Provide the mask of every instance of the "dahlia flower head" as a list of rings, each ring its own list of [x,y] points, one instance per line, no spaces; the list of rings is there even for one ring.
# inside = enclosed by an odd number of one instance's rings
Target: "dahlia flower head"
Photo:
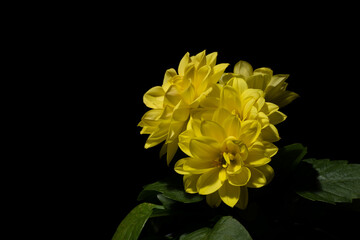
[[[281,139],[275,125],[280,123],[286,119],[286,115],[279,111],[280,107],[285,106],[298,97],[296,93],[286,90],[288,74],[273,75],[273,71],[268,68],[253,69],[249,63],[242,61],[235,64],[233,72],[224,73],[229,64],[216,64],[217,52],[208,54],[204,51],[192,57],[188,52],[181,60],[177,70],[171,69],[166,71],[162,86],[153,87],[145,94],[143,99],[146,106],[152,109],[144,114],[139,125],[142,129],[140,134],[150,134],[145,144],[145,149],[163,143],[160,153],[161,156],[167,154],[167,160],[168,166],[179,147],[188,156],[178,160],[175,164],[174,168],[177,173],[183,175],[184,189],[187,193],[206,195],[206,201],[212,207],[218,207],[222,201],[230,207],[246,208],[248,201],[248,188],[260,188],[269,183],[273,177],[274,171],[269,164],[273,156],[277,153],[278,149],[273,143]]]

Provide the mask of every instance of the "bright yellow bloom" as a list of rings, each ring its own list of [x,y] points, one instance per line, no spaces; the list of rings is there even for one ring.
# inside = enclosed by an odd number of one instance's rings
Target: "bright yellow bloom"
[[[223,83],[227,83],[227,81],[233,77],[237,77],[242,78],[248,83],[249,88],[259,89],[264,91],[266,101],[271,102],[281,107],[285,106],[291,102],[299,96],[297,93],[286,90],[288,84],[284,81],[290,76],[287,74],[281,74],[273,75],[273,71],[268,68],[260,68],[253,70],[252,66],[248,62],[244,61],[239,61],[234,67],[234,72],[225,74],[224,75],[221,81]]]
[[[232,77],[224,87],[219,85],[218,96],[218,102],[213,104],[218,108],[200,109],[193,111],[187,129],[179,137],[179,145],[182,151],[189,156],[178,161],[175,166],[175,171],[184,175],[184,185],[186,192],[205,195],[209,205],[214,207],[219,205],[222,201],[231,207],[236,206],[243,209],[247,206],[247,187],[262,187],[272,179],[273,171],[268,164],[277,151],[277,147],[271,143],[280,139],[277,129],[274,125],[285,120],[286,116],[278,111],[279,107],[273,103],[265,102],[263,90],[249,88],[244,79],[237,77]]]
[[[228,111],[224,110],[214,114],[204,111],[200,111],[194,115],[189,123],[187,130],[180,135],[180,139],[179,146],[189,157],[181,159],[175,164],[175,171],[180,174],[184,175],[184,187],[186,192],[191,193],[198,193],[202,195],[206,195],[206,200],[209,205],[216,208],[222,201],[231,207],[237,206],[242,209],[246,208],[248,200],[248,193],[247,188],[258,188],[263,186],[270,182],[273,176],[273,170],[268,164],[277,151],[277,147],[268,141],[264,141],[261,136],[261,132],[262,124],[257,120],[244,120],[240,121],[239,116]]]
[[[143,99],[146,106],[152,109],[147,112],[143,116],[139,126],[143,127],[140,134],[150,134],[145,144],[145,148],[149,148],[159,144],[164,141],[165,142],[161,151],[161,155],[167,153],[167,163],[171,161],[178,147],[178,136],[186,127],[191,111],[199,107],[206,107],[205,97],[211,94],[213,87],[219,80],[223,74],[228,64],[216,64],[217,52],[206,55],[205,50],[195,56],[190,57],[187,52],[180,62],[177,73],[173,68],[166,71],[162,86],[157,86],[152,88],[145,94]]]
[[[270,102],[265,102],[264,93],[262,90],[258,89],[249,88],[247,83],[244,79],[237,77],[232,77],[222,89],[220,99],[219,107],[214,114],[216,115],[226,111],[236,116],[239,121],[252,120],[257,120],[261,126],[261,135],[264,140],[272,142],[278,141],[280,138],[275,125],[285,120],[286,119],[286,115],[279,111],[279,107],[275,104]]]

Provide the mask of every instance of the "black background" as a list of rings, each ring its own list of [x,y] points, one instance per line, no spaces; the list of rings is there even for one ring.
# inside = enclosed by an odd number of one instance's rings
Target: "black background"
[[[202,11],[185,9],[174,13],[172,6],[166,11],[149,11],[145,5],[138,11],[134,5],[117,11],[92,11],[72,24],[66,35],[60,38],[59,52],[66,60],[62,63],[66,90],[62,97],[66,114],[63,118],[65,128],[69,128],[66,142],[62,146],[66,155],[61,165],[64,170],[63,181],[57,188],[66,193],[63,200],[72,207],[70,218],[76,222],[70,226],[101,239],[111,239],[116,227],[131,209],[139,203],[135,200],[143,185],[156,181],[173,169],[167,167],[164,159],[159,159],[159,146],[145,151],[143,147],[147,137],[139,134],[140,128],[136,126],[147,109],[142,100],[143,94],[151,87],[162,84],[164,74],[167,69],[176,67],[186,51],[193,55],[205,50],[209,53],[218,52],[218,63],[231,63],[226,71],[230,71],[238,60],[247,60],[254,68],[269,67],[277,74],[290,74],[288,89],[296,92],[301,96],[282,110],[289,118],[277,127],[282,139],[276,144],[280,147],[297,141],[308,147],[308,157],[342,159],[359,163],[357,152],[358,118],[357,113],[359,72],[358,67],[358,37],[352,26],[351,16],[333,15],[334,9],[330,10],[321,7],[309,10],[305,7],[298,9],[294,6],[285,11],[268,11],[265,5],[262,11],[237,9],[228,10],[214,8]]]

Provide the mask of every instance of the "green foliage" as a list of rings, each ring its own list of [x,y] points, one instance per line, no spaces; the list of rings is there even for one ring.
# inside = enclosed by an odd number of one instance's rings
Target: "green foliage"
[[[284,147],[279,149],[278,153],[274,156],[271,162],[271,166],[276,170],[276,172],[280,171],[287,174],[287,175],[291,173],[297,166],[306,154],[307,152],[307,148],[303,146],[303,145],[299,143],[295,143],[295,144],[288,145]]]
[[[188,194],[184,190],[181,176],[175,175],[163,180],[146,185],[138,196],[138,201],[146,201],[133,209],[120,224],[112,240],[159,239],[188,240],[221,240],[252,239],[249,233],[256,239],[278,239],[278,234],[287,231],[303,237],[298,239],[307,239],[307,235],[313,235],[321,239],[328,238],[335,233],[339,236],[344,236],[342,230],[332,226],[334,219],[327,221],[328,214],[344,220],[342,228],[352,229],[351,220],[345,221],[347,214],[358,213],[360,200],[350,204],[355,199],[360,198],[360,164],[350,164],[346,161],[331,161],[327,159],[303,159],[307,152],[307,148],[298,143],[281,148],[270,164],[275,169],[275,176],[273,182],[264,188],[249,190],[250,201],[247,210],[232,209],[224,204],[214,209],[209,208],[204,200],[204,196],[196,194]],[[335,223],[336,227],[340,225],[340,221]],[[243,225],[247,226],[248,230]]]
[[[208,236],[207,240],[238,240],[236,239],[243,240],[251,240],[252,238],[243,225],[241,225],[239,221],[230,216],[224,216],[217,222],[212,230]]]
[[[203,200],[204,198],[203,196],[196,194],[189,194],[185,192],[182,183],[182,181],[179,183],[178,179],[174,178],[168,178],[168,179],[161,181],[156,182],[145,186],[144,187],[143,191],[139,194],[138,199],[139,201],[143,200],[147,200],[152,197],[156,194],[161,193],[165,197],[172,200],[184,203],[190,203],[199,202]]]
[[[303,160],[304,163],[310,164],[311,168],[303,168],[298,175],[299,179],[304,179],[304,182],[309,182],[309,177],[312,184],[302,189],[301,188],[296,192],[303,197],[315,201],[320,201],[333,204],[341,202],[352,202],[353,199],[360,198],[360,164],[348,164],[348,162],[343,160],[333,161],[326,159],[322,159],[318,160],[314,159]],[[317,171],[315,175],[310,173],[309,169]]]
[[[180,240],[250,240],[252,239],[250,235],[245,228],[239,221],[230,216],[224,216],[216,223],[213,229],[207,228],[202,228],[189,234],[183,235],[180,238]]]
[[[210,228],[206,227],[199,229],[191,233],[182,235],[180,238],[180,240],[204,240],[208,239],[208,236],[212,230]]]
[[[280,149],[273,159],[271,163],[275,170],[276,175],[282,180],[277,182],[284,182],[288,184],[285,187],[295,186],[296,193],[307,199],[315,201],[320,201],[333,204],[340,202],[350,202],[356,198],[360,198],[360,164],[348,164],[347,161],[331,161],[327,159],[318,160],[312,159],[303,160],[308,150],[302,144],[296,143],[284,147]]]
[[[163,209],[163,207],[162,206],[149,203],[142,203],[135,207],[125,218],[120,224],[117,229],[112,239],[113,240],[137,240],[144,226],[148,219],[151,215],[153,211],[153,209]]]

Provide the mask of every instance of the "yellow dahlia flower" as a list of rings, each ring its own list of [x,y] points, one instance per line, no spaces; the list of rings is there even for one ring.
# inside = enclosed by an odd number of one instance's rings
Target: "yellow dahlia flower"
[[[261,136],[264,140],[272,142],[280,140],[278,132],[275,125],[285,120],[286,119],[286,115],[279,111],[279,107],[275,104],[270,102],[266,102],[264,97],[265,94],[262,90],[258,89],[249,88],[247,82],[243,79],[239,77],[232,77],[222,89],[220,96],[219,108],[215,111],[214,115],[220,114],[225,111],[237,117],[238,120],[242,122],[248,120],[256,120],[260,123],[261,129]]]
[[[238,116],[228,111],[219,111],[218,114],[208,114],[208,112],[197,112],[202,116],[197,116],[190,121],[187,130],[180,135],[180,139],[179,146],[189,157],[181,159],[175,164],[175,171],[183,176],[185,191],[189,193],[198,193],[202,195],[206,195],[206,200],[209,205],[216,208],[222,201],[231,207],[235,206],[242,209],[246,208],[248,201],[248,187],[253,188],[258,188],[263,186],[270,182],[274,173],[272,168],[268,164],[277,151],[277,147],[268,141],[264,141],[261,137],[261,123],[257,120],[248,120],[240,121]],[[211,120],[204,120],[210,116],[213,115]]]
[[[167,70],[165,74],[162,86],[157,86],[150,89],[144,96],[143,100],[146,106],[152,109],[147,112],[143,116],[139,126],[143,127],[140,134],[150,134],[145,144],[145,148],[149,148],[159,144],[164,141],[165,142],[161,151],[161,155],[167,153],[167,163],[171,161],[178,147],[178,136],[185,128],[192,110],[202,106],[204,101],[205,97],[211,93],[214,85],[218,82],[220,78],[223,74],[228,64],[216,64],[217,52],[206,55],[205,51],[191,57],[187,52],[178,65],[178,71],[172,68]]]
[[[281,74],[273,75],[273,71],[269,68],[260,68],[253,70],[252,66],[248,62],[244,61],[239,61],[234,67],[234,72],[225,74],[222,78],[221,82],[225,83],[234,76],[242,78],[247,82],[249,88],[259,89],[264,91],[266,101],[274,103],[280,107],[285,106],[291,102],[299,96],[297,93],[286,90],[288,84],[284,81],[290,76],[287,74]]]

